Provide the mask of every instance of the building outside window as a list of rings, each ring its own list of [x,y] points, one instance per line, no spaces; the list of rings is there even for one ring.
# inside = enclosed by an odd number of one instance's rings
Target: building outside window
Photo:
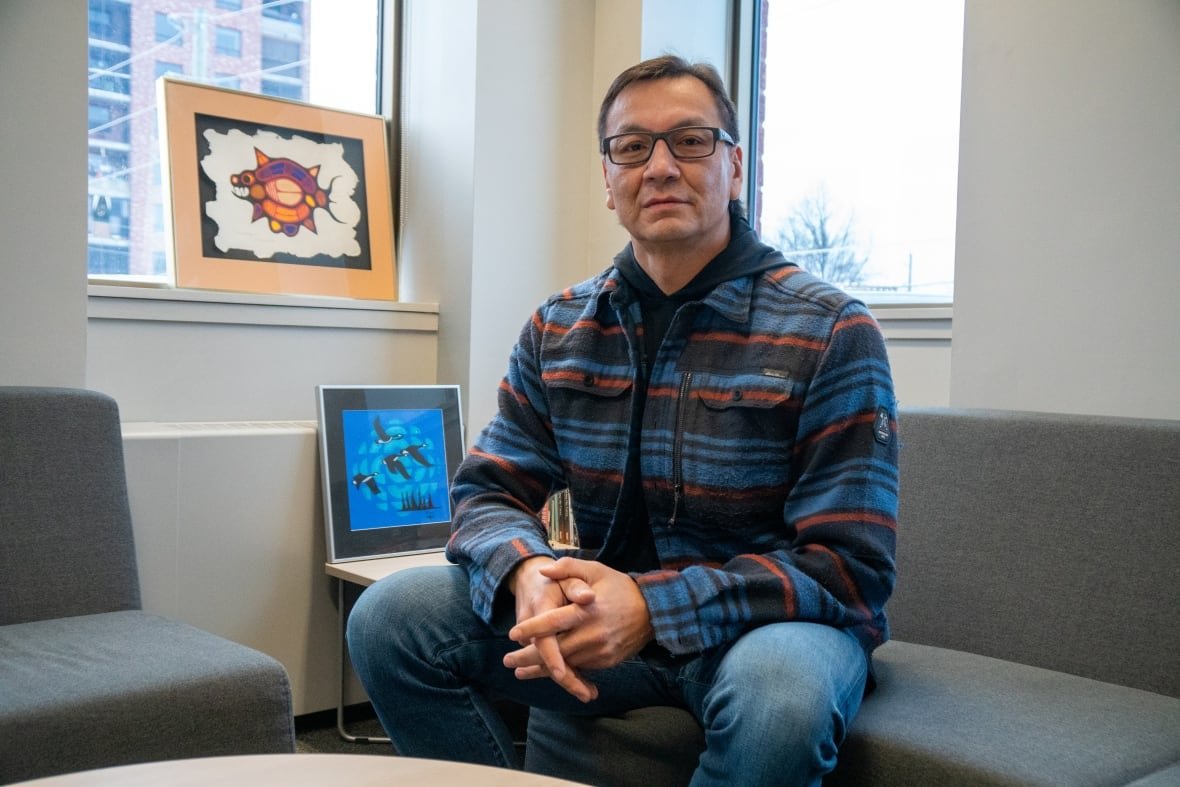
[[[106,151],[117,152],[121,150],[120,146],[129,143],[130,132],[127,102],[118,98],[112,99],[101,97],[91,101],[88,110],[88,118],[90,137],[96,144],[97,151]]]
[[[959,117],[964,2],[953,0],[756,0],[756,76],[751,163],[747,167],[752,218],[766,242],[779,246],[792,261],[872,303],[949,303],[953,293]]]
[[[262,94],[278,98],[292,99],[297,100],[301,98],[302,90],[301,85],[270,79],[263,79],[261,85],[260,91]]]
[[[154,14],[155,24],[155,41],[162,43],[169,43],[178,46],[183,46],[183,29],[179,22],[173,18],[170,13],[157,10]]]
[[[377,112],[378,0],[88,0],[88,176],[88,272],[105,280],[169,281],[165,251],[168,242],[156,217],[162,201],[155,80],[164,73],[183,73],[185,78],[229,88],[311,102],[357,112]]]
[[[96,92],[116,93],[124,95],[130,95],[130,68],[127,62],[125,49],[115,48],[111,49],[101,45],[89,47],[89,69],[92,76],[89,82],[89,91]]]
[[[105,41],[115,45],[126,46],[130,44],[130,12],[128,4],[119,0],[92,0],[89,4],[88,27],[88,34],[90,38]]]
[[[274,19],[297,24],[301,23],[304,13],[304,4],[299,2],[284,2],[280,0],[276,2],[263,3],[262,14],[266,17]]]
[[[184,67],[178,63],[163,61],[156,61],[155,74],[158,77],[168,74],[184,74]]]
[[[289,78],[300,79],[303,53],[300,42],[280,39],[272,37],[262,37],[262,67],[271,76],[279,75]]]
[[[235,57],[240,57],[242,53],[242,32],[239,30],[218,25],[216,28],[215,39],[215,50],[217,54]]]

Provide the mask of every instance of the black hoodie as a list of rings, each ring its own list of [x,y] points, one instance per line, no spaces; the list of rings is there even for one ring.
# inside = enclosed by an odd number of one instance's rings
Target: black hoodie
[[[629,448],[619,512],[631,525],[625,528],[612,528],[612,533],[622,537],[608,539],[598,556],[599,560],[621,571],[640,572],[658,569],[659,563],[648,520],[639,464],[639,440],[651,364],[678,309],[685,303],[702,299],[720,283],[770,269],[790,265],[776,249],[761,242],[745,217],[739,201],[730,202],[730,241],[724,250],[714,258],[687,284],[675,293],[665,294],[639,265],[630,242],[614,259],[614,266],[635,292],[641,312],[644,330],[641,364],[637,377],[629,440]]]

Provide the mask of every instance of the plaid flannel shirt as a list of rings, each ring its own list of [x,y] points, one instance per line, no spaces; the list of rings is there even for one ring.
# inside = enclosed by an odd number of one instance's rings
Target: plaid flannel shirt
[[[851,629],[868,653],[889,637],[884,606],[893,588],[898,483],[896,409],[889,366],[880,329],[864,305],[796,267],[784,263],[718,284],[706,298],[681,306],[651,368],[640,443],[641,485],[661,569],[634,575],[648,606],[657,642],[673,654],[695,653],[732,640],[753,627],[777,621],[812,621]],[[537,514],[553,491],[569,486],[583,557],[593,557],[613,526],[624,526],[628,512],[616,510],[623,485],[642,325],[635,297],[614,268],[548,299],[523,328],[499,390],[499,412],[481,434],[454,478],[455,517],[447,555],[470,572],[474,610],[490,623],[511,606],[497,604],[505,579],[519,562],[532,555],[554,555]]]

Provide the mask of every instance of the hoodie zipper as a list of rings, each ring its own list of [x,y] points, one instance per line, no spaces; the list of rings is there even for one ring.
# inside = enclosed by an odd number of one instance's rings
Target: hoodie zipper
[[[681,470],[683,425],[687,399],[692,377],[692,371],[687,371],[682,374],[678,393],[676,417],[674,427],[672,482],[674,495],[672,512],[669,521],[670,529],[675,526],[683,490],[683,484]]]

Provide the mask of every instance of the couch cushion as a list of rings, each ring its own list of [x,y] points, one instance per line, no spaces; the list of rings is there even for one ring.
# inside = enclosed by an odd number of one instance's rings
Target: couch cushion
[[[1180,764],[1180,699],[962,652],[895,641],[880,647],[874,657],[880,685],[865,701],[841,750],[837,770],[824,781],[826,785],[862,785],[967,784],[980,787],[1021,784],[1071,785],[1124,785],[1143,778],[1143,786],[1180,783],[1166,780]],[[582,718],[534,710],[530,716],[526,770],[592,784],[662,786],[687,784],[704,741],[700,728],[688,712],[672,708],[643,708],[620,717]]]
[[[1180,697],[1180,588],[1175,557],[1180,553],[1180,421],[981,410],[907,409],[899,415],[901,488],[897,557],[897,586],[887,608],[893,638],[981,654]]]
[[[1175,787],[1180,784],[1180,762],[1139,779],[1126,787]]]
[[[880,685],[865,702],[842,749],[837,770],[826,783],[856,785],[970,784],[975,785],[1045,784],[1078,785],[1124,785],[1180,762],[1180,699],[958,651],[895,641],[878,648],[875,660]]]
[[[294,751],[289,683],[281,665],[269,656],[187,625],[135,610],[0,626],[0,776],[0,783],[100,767],[186,757]]]

